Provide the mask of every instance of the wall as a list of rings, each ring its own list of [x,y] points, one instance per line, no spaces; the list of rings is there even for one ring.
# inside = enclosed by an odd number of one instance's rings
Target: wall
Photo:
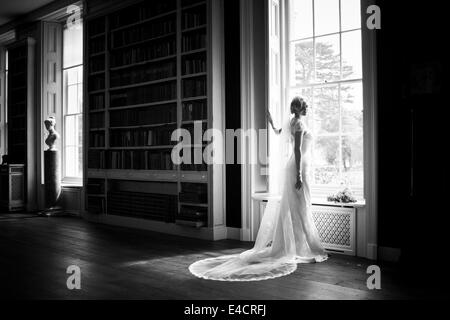
[[[444,154],[448,144],[444,138],[448,133],[446,128],[448,121],[446,115],[448,109],[444,94],[449,87],[448,77],[443,77],[449,72],[446,44],[442,33],[447,29],[445,12],[442,3],[424,6],[405,5],[402,1],[378,1],[382,11],[382,29],[377,32],[378,55],[379,149],[379,246],[402,248],[401,261],[407,264],[421,265],[423,260],[418,257],[440,256],[445,250],[449,218],[444,203],[447,198],[449,175]]]

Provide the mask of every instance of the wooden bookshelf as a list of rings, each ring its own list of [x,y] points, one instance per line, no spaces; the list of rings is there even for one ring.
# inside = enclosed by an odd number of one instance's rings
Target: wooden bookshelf
[[[213,127],[212,114],[222,109],[220,105],[213,106],[212,43],[211,0],[158,0],[138,2],[108,13],[87,18],[86,38],[88,42],[85,55],[88,68],[85,116],[87,120],[86,151],[86,208],[89,213],[97,214],[107,221],[109,216],[117,216],[133,219],[163,222],[176,226],[168,229],[186,233],[178,228],[207,228],[208,238],[217,238],[212,231],[216,227],[213,205],[215,197],[213,187],[214,166],[204,164],[175,166],[171,160],[171,153],[175,143],[171,141],[172,132],[179,127],[192,131],[195,122],[199,122],[205,130]],[[202,152],[207,145],[197,146]],[[217,5],[216,12],[221,10]]]
[[[9,53],[8,71],[8,156],[10,164],[24,165],[24,191],[22,195],[23,201],[27,205],[27,209],[33,208],[35,201],[35,177],[36,173],[34,169],[35,149],[35,137],[34,133],[35,123],[34,87],[35,49],[35,40],[31,38],[26,38],[10,45],[7,49]]]

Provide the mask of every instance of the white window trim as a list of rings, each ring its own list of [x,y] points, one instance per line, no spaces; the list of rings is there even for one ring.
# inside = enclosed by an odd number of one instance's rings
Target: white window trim
[[[64,74],[65,71],[82,66],[83,68],[82,84],[83,88],[87,84],[83,82],[85,79],[84,74],[85,70],[84,65],[84,58],[82,59],[83,63],[75,65],[68,67],[64,67],[64,62],[63,60],[61,69],[62,75],[62,91],[62,99],[63,99],[61,116],[62,120],[61,127],[61,151],[62,173],[62,177],[61,182],[62,186],[70,186],[83,187],[83,173],[81,177],[76,177],[66,176],[65,157],[66,159],[65,150],[65,120],[66,116],[71,115],[76,115],[80,114],[83,115],[83,107],[80,113],[72,114],[66,114],[67,104],[67,95]],[[85,89],[82,90],[83,96],[83,102],[85,98],[84,96]],[[62,35],[63,42],[62,46],[64,51],[64,37]],[[64,59],[64,52],[62,54],[62,59]],[[82,125],[83,131],[86,126]],[[64,26],[61,31],[64,32]],[[82,132],[83,136],[86,132]],[[84,49],[82,53],[84,56]],[[83,116],[83,123],[85,120]],[[83,171],[84,169],[84,162],[83,164]],[[82,160],[84,161],[84,155]],[[84,31],[83,36],[84,38]],[[83,23],[83,21],[80,22]],[[83,140],[84,143],[84,137]]]
[[[376,110],[377,102],[376,96],[377,92],[376,79],[376,31],[366,29],[365,20],[368,16],[364,15],[365,10],[369,5],[374,4],[374,0],[361,0],[362,16],[363,72],[364,84],[364,168],[364,187],[365,201],[361,210],[365,210],[365,215],[360,220],[358,217],[358,233],[364,237],[363,242],[366,247],[361,249],[365,257],[372,259],[377,259],[377,114]],[[253,103],[254,95],[253,87],[254,73],[252,66],[254,62],[254,53],[252,49],[253,35],[253,1],[261,0],[247,0],[241,2],[241,85],[242,93],[241,112],[243,129],[248,126],[256,107]],[[251,199],[256,188],[252,185],[254,171],[249,168],[242,168],[242,226],[240,232],[240,240],[249,241],[250,237],[251,221],[257,209]],[[268,19],[267,11],[265,17],[266,28],[263,32],[268,36]],[[265,5],[267,9],[270,0],[266,0]],[[269,71],[266,67],[266,76]],[[258,107],[258,112],[262,111]],[[266,58],[268,57],[265,51]]]
[[[371,88],[366,86],[366,75],[363,70],[362,78],[348,79],[333,81],[329,81],[325,83],[315,83],[299,86],[291,86],[290,77],[289,73],[287,71],[282,75],[286,84],[282,100],[286,103],[292,90],[308,87],[314,88],[315,86],[351,83],[357,83],[361,82],[363,87],[363,110],[364,114],[363,131],[363,135],[366,136],[365,129],[367,124],[365,107],[367,106],[365,92]],[[281,19],[285,31],[282,35],[281,53],[285,62],[282,70],[286,70],[289,69],[290,57],[289,22],[287,18],[289,14],[289,0],[281,0],[285,9],[282,13]],[[322,201],[327,199],[327,197],[335,193],[343,188],[343,186],[332,184],[327,185],[311,184],[311,190],[312,196]],[[364,184],[361,186],[350,186],[351,190],[358,201],[365,202],[366,200],[365,189],[366,181],[368,176],[365,168],[363,171],[363,178]],[[321,37],[329,35],[338,35],[352,31],[361,30],[361,35],[363,38],[364,21],[362,16],[361,18],[361,28],[342,31],[341,29],[337,32],[321,35],[319,36]],[[313,37],[296,39],[295,41],[299,41],[309,39],[313,39],[314,43],[316,38],[313,34]],[[365,53],[363,48],[362,53],[362,65],[367,57],[364,56]],[[363,141],[363,149],[365,150],[367,140],[364,136]],[[364,161],[364,168],[366,165],[366,155],[365,151],[363,157]],[[364,8],[364,0],[361,0],[361,8]],[[364,47],[364,42],[362,39],[362,47]],[[342,59],[341,61],[341,69],[342,67]]]

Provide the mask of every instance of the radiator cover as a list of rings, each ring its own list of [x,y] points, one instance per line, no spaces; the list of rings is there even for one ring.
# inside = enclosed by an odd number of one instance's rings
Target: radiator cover
[[[320,235],[321,240],[323,245],[328,251],[341,253],[351,255],[356,255],[355,242],[355,215],[356,211],[355,208],[328,206],[323,206],[313,205],[312,210],[313,218]]]

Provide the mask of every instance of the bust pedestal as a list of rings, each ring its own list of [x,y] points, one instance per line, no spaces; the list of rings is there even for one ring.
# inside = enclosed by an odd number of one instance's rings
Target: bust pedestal
[[[44,210],[43,214],[48,215],[54,215],[62,212],[62,208],[57,205],[59,199],[61,194],[61,178],[60,161],[59,152],[56,150],[45,150],[44,153],[44,170],[45,204],[46,209]]]

